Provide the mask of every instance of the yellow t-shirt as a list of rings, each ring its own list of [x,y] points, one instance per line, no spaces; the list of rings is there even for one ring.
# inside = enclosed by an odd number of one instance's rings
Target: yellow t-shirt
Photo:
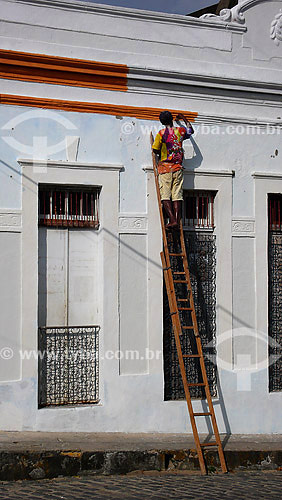
[[[182,168],[182,164],[184,157],[182,145],[182,142],[190,137],[192,133],[190,126],[188,130],[184,127],[174,127],[171,129],[167,127],[159,132],[156,137],[154,143],[152,147],[154,151],[155,150],[160,151],[161,155],[160,161],[158,165],[158,169],[159,173],[163,173],[180,170]]]

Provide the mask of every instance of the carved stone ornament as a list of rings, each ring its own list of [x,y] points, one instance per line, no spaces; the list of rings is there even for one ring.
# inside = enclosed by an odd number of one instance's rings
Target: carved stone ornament
[[[119,228],[120,232],[127,231],[131,232],[146,231],[147,229],[147,218],[145,217],[133,216],[120,216],[119,219]]]
[[[236,236],[255,237],[255,220],[251,218],[250,219],[244,218],[239,218],[237,219],[233,219],[232,222],[232,233],[233,237]]]
[[[264,2],[268,0],[239,0],[237,5],[230,9],[225,9],[221,10],[219,15],[213,14],[205,14],[200,17],[202,19],[213,19],[218,21],[227,22],[236,22],[242,24],[246,22],[244,12],[256,4]]]
[[[282,42],[282,13],[280,10],[280,13],[276,15],[272,23],[271,22],[270,36],[273,40],[276,45],[279,46],[280,42],[281,40]]]
[[[10,213],[6,212],[8,213],[0,213],[0,230],[3,228],[7,228],[11,230],[19,228],[21,228],[21,214],[15,213]]]

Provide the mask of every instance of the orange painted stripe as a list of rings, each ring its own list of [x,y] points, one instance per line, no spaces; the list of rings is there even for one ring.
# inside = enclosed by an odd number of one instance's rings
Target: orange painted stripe
[[[128,67],[125,65],[69,58],[28,53],[8,50],[0,50],[0,78],[35,82],[69,86],[94,88],[123,91],[127,91],[127,87]]]
[[[58,100],[14,95],[0,94],[0,104],[5,105],[12,105],[62,110],[75,112],[101,114],[119,116],[132,117],[145,120],[159,120],[159,115],[163,108],[154,108],[127,106],[108,104],[86,102],[72,101]],[[192,123],[199,114],[195,112],[185,111],[176,109],[166,108],[175,116],[179,113],[183,113]]]

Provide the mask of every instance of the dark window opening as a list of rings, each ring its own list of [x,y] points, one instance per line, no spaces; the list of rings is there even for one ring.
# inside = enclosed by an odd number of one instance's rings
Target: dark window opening
[[[39,187],[39,226],[67,227],[86,227],[99,229],[99,216],[98,207],[100,188],[86,188],[45,185]]]
[[[214,229],[214,206],[215,192],[202,191],[198,191],[188,191],[184,192],[184,228],[203,229]]]

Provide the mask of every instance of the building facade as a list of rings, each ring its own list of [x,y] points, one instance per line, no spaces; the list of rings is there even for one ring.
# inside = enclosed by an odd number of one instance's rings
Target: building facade
[[[1,405],[0,428],[6,430],[117,432],[192,432],[179,378],[166,304],[160,258],[162,243],[150,148],[150,134],[159,130],[158,114],[163,109],[185,113],[194,122],[195,134],[185,147],[184,199],[184,225],[199,319],[220,433],[281,433],[281,302],[280,297],[282,244],[280,211],[282,187],[281,157],[282,1],[242,0],[233,8],[200,19],[66,0],[1,0],[0,101],[1,152],[0,161],[0,279],[0,385]],[[198,412],[206,405],[197,393],[193,405]],[[205,419],[199,425],[200,433],[210,431]]]

